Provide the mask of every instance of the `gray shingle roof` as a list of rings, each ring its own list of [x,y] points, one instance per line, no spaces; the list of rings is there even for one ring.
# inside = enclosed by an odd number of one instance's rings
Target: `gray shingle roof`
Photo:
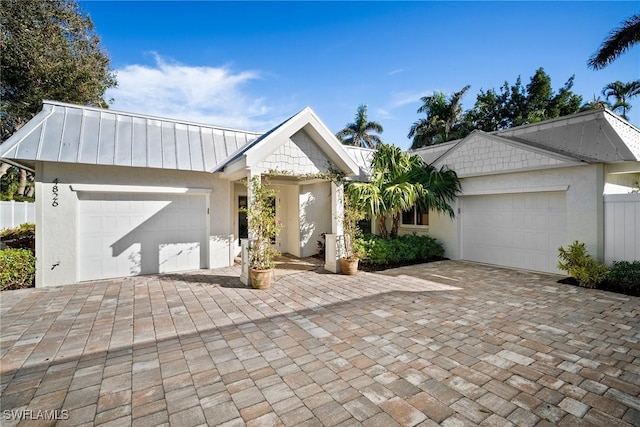
[[[44,101],[42,111],[0,146],[0,157],[30,163],[34,161],[51,161],[103,165],[130,166],[197,171],[213,171],[236,152],[259,137],[261,133],[237,130],[182,121],[134,114],[49,101]]]
[[[371,172],[371,164],[375,150],[366,148],[362,148],[353,146],[343,145],[343,147],[350,157],[354,160],[356,164],[359,168],[359,177],[364,179],[368,178]]]
[[[640,161],[640,130],[615,114],[608,110],[592,110],[585,112],[494,132],[490,134],[509,140],[547,151],[583,161],[608,163],[622,161]],[[465,140],[462,139],[418,149],[413,151],[429,163],[441,158]]]
[[[590,159],[605,163],[621,161],[635,161],[640,160],[640,130],[610,111],[602,109],[589,111],[495,132],[493,133],[498,136],[526,143],[530,142],[532,146],[547,147],[553,151],[584,159]]]

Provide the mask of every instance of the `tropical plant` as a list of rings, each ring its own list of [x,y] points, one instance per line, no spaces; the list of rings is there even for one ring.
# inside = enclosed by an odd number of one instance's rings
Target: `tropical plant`
[[[469,90],[470,86],[468,84],[459,91],[454,93],[447,99],[446,95],[442,92],[435,92],[431,95],[425,96],[421,98],[422,105],[416,112],[420,114],[424,113],[426,117],[416,121],[411,127],[407,138],[413,138],[411,149],[414,149],[440,143],[459,138],[465,134],[464,123],[461,119],[461,115],[463,111],[461,100],[465,93]]]
[[[606,99],[602,99],[601,97],[594,94],[592,100],[585,103],[580,107],[580,111],[585,111],[597,109],[607,109],[611,110],[612,106]]]
[[[254,176],[247,184],[250,188],[250,194],[248,206],[242,210],[247,213],[247,217],[249,232],[249,244],[248,248],[249,256],[249,266],[254,269],[261,270],[266,270],[274,268],[274,258],[278,256],[279,252],[273,247],[272,243],[281,229],[282,225],[277,221],[275,201],[276,191],[265,184],[263,184],[260,176]]]
[[[632,46],[640,41],[640,14],[634,14],[622,23],[620,27],[611,31],[600,47],[589,59],[587,63],[590,68],[597,70],[602,69],[611,63]]]
[[[368,217],[377,220],[380,234],[382,238],[397,237],[400,217],[403,211],[407,210],[416,204],[424,210],[429,209],[454,215],[454,212],[450,204],[461,189],[459,180],[456,173],[446,167],[438,169],[431,165],[426,164],[420,156],[403,152],[399,147],[382,144],[374,154],[372,161],[372,170],[369,182],[350,182],[345,188],[348,195],[359,204],[357,208],[365,212]],[[387,219],[391,219],[392,224],[390,232],[387,228]]]
[[[343,144],[348,145],[366,148],[377,148],[382,142],[379,136],[370,132],[383,133],[383,126],[377,122],[368,120],[367,113],[367,105],[362,104],[358,107],[354,122],[349,123],[335,135]]]
[[[565,271],[572,277],[575,278],[580,286],[588,288],[594,288],[606,279],[608,272],[608,267],[592,257],[587,251],[584,243],[576,241],[566,249],[563,247],[559,247],[559,256],[558,269]]]
[[[0,200],[33,201],[35,194],[35,177],[33,173],[29,173],[25,170],[17,167],[6,164],[1,164],[7,168],[0,168],[4,169],[4,173],[0,170]]]
[[[640,80],[637,80],[624,83],[618,80],[607,85],[603,88],[602,93],[608,101],[613,97],[615,102],[612,105],[612,111],[616,112],[620,112],[620,116],[626,119],[627,117],[627,112],[632,108],[628,100],[630,98],[640,94]]]

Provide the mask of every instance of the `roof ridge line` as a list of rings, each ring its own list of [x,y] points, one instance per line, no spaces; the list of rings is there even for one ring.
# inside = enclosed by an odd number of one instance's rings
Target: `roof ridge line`
[[[92,111],[102,113],[112,113],[118,115],[122,115],[130,117],[155,120],[163,121],[178,124],[191,125],[216,129],[226,131],[258,135],[261,135],[265,132],[246,130],[209,124],[180,119],[137,113],[120,110],[82,105],[50,100],[42,100],[44,104],[69,108],[73,108]]]

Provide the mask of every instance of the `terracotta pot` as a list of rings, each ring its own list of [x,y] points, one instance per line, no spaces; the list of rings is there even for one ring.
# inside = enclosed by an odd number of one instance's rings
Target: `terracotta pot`
[[[250,270],[251,284],[254,289],[269,289],[271,285],[273,277],[273,269],[262,270],[251,268]]]
[[[340,261],[341,270],[342,274],[347,275],[353,275],[357,274],[358,269],[358,265],[359,259],[352,259],[352,260],[345,258],[341,258]]]

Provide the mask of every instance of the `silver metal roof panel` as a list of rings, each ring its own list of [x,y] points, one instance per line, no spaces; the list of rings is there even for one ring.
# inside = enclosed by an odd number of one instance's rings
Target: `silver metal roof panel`
[[[89,164],[144,167],[198,171],[212,171],[219,167],[230,155],[259,137],[261,133],[212,126],[194,123],[49,101],[44,101],[42,111],[20,129],[0,146],[0,157],[30,163],[34,161],[53,161]]]

